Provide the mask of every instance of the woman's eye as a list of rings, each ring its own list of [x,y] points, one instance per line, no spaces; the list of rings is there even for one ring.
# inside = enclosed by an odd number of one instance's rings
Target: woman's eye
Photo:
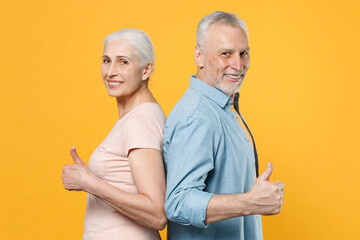
[[[107,59],[103,59],[102,62],[105,63],[109,63],[111,61]]]
[[[127,64],[129,62],[125,60],[121,60],[120,63],[123,65]]]

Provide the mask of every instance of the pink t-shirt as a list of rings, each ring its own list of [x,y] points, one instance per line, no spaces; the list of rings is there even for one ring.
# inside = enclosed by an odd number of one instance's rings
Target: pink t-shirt
[[[127,157],[130,150],[136,148],[148,148],[162,150],[162,144],[163,132],[166,118],[159,104],[155,103],[142,103],[128,113],[122,118],[116,122],[113,128],[103,142],[96,148],[91,157],[89,163],[89,167],[94,174],[103,180],[125,191],[133,193],[138,193],[137,188],[134,182]],[[103,201],[92,194],[88,194],[84,228],[83,240],[114,240],[127,239],[146,240],[161,239],[157,231],[140,225],[107,204]],[[139,159],[139,161],[146,161],[146,159]]]

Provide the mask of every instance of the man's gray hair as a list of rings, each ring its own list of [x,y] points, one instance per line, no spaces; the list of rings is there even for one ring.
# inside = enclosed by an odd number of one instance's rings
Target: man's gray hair
[[[139,60],[141,65],[144,66],[148,62],[152,62],[154,66],[155,64],[155,56],[153,44],[150,38],[146,33],[141,30],[137,29],[126,28],[115,32],[110,34],[105,38],[104,43],[104,47],[105,47],[107,43],[113,40],[118,39],[125,39],[130,42],[130,43],[135,49],[135,53]]]
[[[216,11],[212,13],[207,15],[201,19],[198,25],[197,30],[196,40],[196,44],[203,52],[204,50],[204,41],[208,30],[211,25],[218,22],[221,23],[235,27],[241,27],[244,31],[248,39],[248,32],[247,27],[244,20],[242,19],[237,18],[237,14],[228,13],[220,11]]]

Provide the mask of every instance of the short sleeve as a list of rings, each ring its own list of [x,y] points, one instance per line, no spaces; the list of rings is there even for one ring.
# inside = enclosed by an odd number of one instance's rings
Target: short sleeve
[[[130,149],[142,148],[146,148],[155,149],[162,151],[162,146],[163,130],[160,123],[154,118],[156,117],[137,115],[135,115],[126,120],[124,134],[123,139],[124,137],[125,151],[128,156]]]

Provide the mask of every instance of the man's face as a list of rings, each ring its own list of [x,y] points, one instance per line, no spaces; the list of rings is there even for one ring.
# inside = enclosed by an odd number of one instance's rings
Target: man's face
[[[209,28],[202,47],[202,52],[197,46],[195,57],[198,67],[198,72],[197,77],[201,80],[222,91],[230,96],[231,95],[240,90],[242,83],[244,79],[250,63],[248,40],[246,35],[242,28],[237,26],[235,27],[221,23],[214,23]]]

